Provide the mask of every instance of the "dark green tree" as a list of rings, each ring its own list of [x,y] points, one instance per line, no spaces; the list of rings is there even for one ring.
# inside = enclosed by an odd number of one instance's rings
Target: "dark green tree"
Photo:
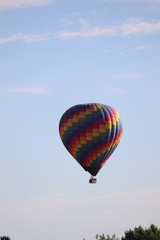
[[[126,231],[125,230],[125,234],[124,237],[120,238],[123,240],[160,240],[160,229],[154,225],[152,223],[151,226],[148,228],[143,228],[142,226],[136,227],[132,231],[131,229]]]
[[[113,235],[112,236],[112,237],[108,235],[107,234],[106,238],[104,234],[100,235],[96,234],[98,235],[95,236],[96,240],[119,240],[114,233]]]
[[[9,240],[11,239],[7,236],[2,236],[4,237],[0,237],[0,240]]]
[[[111,238],[108,234],[106,237],[103,233],[102,235],[96,234],[95,238],[97,239],[95,240],[119,240],[114,233],[113,235],[112,236]],[[84,238],[83,240],[85,240]]]
[[[120,239],[123,240],[160,240],[160,229],[156,226],[153,224],[151,224],[149,228],[143,228],[142,226],[136,227],[132,230],[130,229],[124,232],[124,236]],[[102,235],[96,234],[95,238],[97,239],[95,240],[119,240],[119,237],[118,239],[114,233],[112,236],[112,237],[108,235],[106,237],[103,233]],[[85,240],[84,238],[83,240]]]

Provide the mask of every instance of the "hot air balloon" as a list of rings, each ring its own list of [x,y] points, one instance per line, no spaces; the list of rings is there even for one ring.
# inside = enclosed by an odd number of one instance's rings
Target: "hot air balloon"
[[[96,179],[95,177],[100,170],[114,151],[120,141],[122,134],[123,129],[121,120],[119,115],[117,111],[113,108],[107,105],[96,103],[90,103],[86,104],[79,104],[74,106],[70,108],[62,115],[59,125],[59,129],[60,137],[64,145],[69,152],[82,167],[84,170],[89,172],[92,176],[89,182],[92,183],[96,183]]]

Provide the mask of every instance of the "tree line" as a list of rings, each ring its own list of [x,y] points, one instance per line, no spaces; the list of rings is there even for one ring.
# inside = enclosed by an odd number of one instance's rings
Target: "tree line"
[[[11,239],[7,236],[2,236],[4,237],[0,237],[0,240],[9,240]]]
[[[136,227],[132,230],[130,229],[124,232],[124,236],[120,237],[122,238],[120,239],[114,234],[112,236],[103,234],[102,235],[96,234],[95,239],[97,240],[160,240],[160,229],[156,226],[153,224],[151,224],[150,227],[146,228],[141,227],[143,226]],[[12,240],[7,236],[2,236],[4,237],[0,237],[0,240]],[[84,238],[83,240],[85,240]]]
[[[156,226],[153,224],[151,224],[149,228],[143,228],[142,226],[136,227],[132,230],[130,229],[124,232],[124,236],[121,237],[121,240],[160,240],[160,229]],[[111,235],[113,236],[102,234],[103,235],[96,234],[95,239],[98,240],[120,240],[115,234]],[[85,240],[84,238],[83,240]]]

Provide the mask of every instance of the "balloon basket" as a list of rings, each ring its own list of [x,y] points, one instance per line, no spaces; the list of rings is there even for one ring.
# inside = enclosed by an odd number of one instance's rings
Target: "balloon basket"
[[[89,181],[89,183],[95,184],[97,181],[97,179],[92,176]]]

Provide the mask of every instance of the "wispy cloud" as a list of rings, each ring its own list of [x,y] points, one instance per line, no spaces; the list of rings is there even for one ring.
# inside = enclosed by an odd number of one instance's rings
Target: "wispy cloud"
[[[155,4],[153,3],[158,4],[160,3],[160,0],[129,0],[131,1],[125,0],[96,0],[99,2],[103,2],[118,3],[123,3],[127,2],[128,3],[135,3],[133,4],[137,3],[141,4],[142,3],[148,3]]]
[[[131,20],[127,22],[115,25],[113,25],[105,27],[92,27],[86,19],[81,19],[80,17],[77,21],[78,28],[80,25],[80,29],[76,31],[66,30],[57,32],[54,34],[54,38],[64,40],[74,39],[79,38],[88,38],[105,36],[108,37],[120,35],[125,36],[144,34],[152,34],[160,31],[160,22],[148,22],[140,20]],[[1,38],[0,39],[0,44],[4,44],[14,42],[19,42],[30,43],[49,40],[53,38],[53,33],[28,34],[24,33],[16,33],[7,37]],[[62,20],[66,23],[68,21],[65,19]]]
[[[4,38],[0,38],[0,44],[4,44],[6,43],[20,41],[28,43],[36,42],[41,41],[45,41],[50,39],[50,33],[33,34],[32,34],[17,33],[12,35],[11,35],[8,37]]]
[[[0,206],[0,212],[4,210],[2,206],[4,205],[6,213],[4,212],[4,223],[8,225],[10,222],[11,226],[13,224],[18,224],[21,226],[28,224],[26,225],[38,224],[43,223],[48,220],[52,218],[62,214],[64,209],[69,203],[67,199],[60,195],[56,195],[58,196],[37,196],[31,197],[22,201],[6,203],[1,203]],[[9,220],[7,216],[8,215],[10,215],[15,216]],[[18,216],[16,219],[16,215]]]
[[[115,89],[108,90],[107,93],[112,94],[117,94],[115,95],[120,94],[127,94],[134,93],[134,90],[123,88],[113,88]]]
[[[115,75],[113,75],[113,78],[116,79],[120,79],[124,80],[129,79],[136,79],[140,77],[140,74],[138,73],[133,73],[127,72],[129,73],[123,73]]]
[[[0,202],[0,213],[1,211],[0,225],[8,229],[13,228],[22,228],[26,229],[35,226],[40,229],[43,226],[49,222],[54,222],[61,221],[59,225],[62,231],[64,227],[63,222],[65,218],[65,227],[70,228],[70,232],[79,227],[81,228],[85,227],[88,222],[91,222],[92,228],[99,231],[97,228],[101,229],[101,226],[104,221],[103,227],[106,227],[106,215],[109,220],[107,224],[109,230],[114,224],[114,229],[118,229],[123,225],[127,226],[141,223],[142,225],[149,224],[154,221],[155,223],[160,221],[160,217],[157,211],[160,207],[160,189],[143,189],[135,191],[107,193],[103,195],[93,196],[83,196],[61,195],[56,194],[49,196],[35,196],[22,201],[8,202]],[[97,219],[102,219],[99,223],[93,220],[93,209]],[[75,219],[76,214],[78,217],[78,221],[72,221],[72,225],[69,221]],[[85,212],[85,218],[83,217]]]
[[[77,24],[78,20],[77,15],[78,17],[77,13],[71,13],[73,14],[65,15],[59,19],[57,20],[57,24],[59,24],[63,26],[69,25],[67,26],[72,25],[73,25]]]
[[[45,88],[36,87],[34,88],[14,88],[5,90],[5,92],[11,93],[24,94],[44,94],[51,93],[52,91],[51,89]]]
[[[87,38],[103,36],[110,36],[121,35],[126,36],[142,34],[151,34],[160,31],[160,22],[152,22],[134,19],[120,24],[110,26],[102,27],[96,26],[98,27],[93,27],[91,26],[87,23],[83,21],[82,24],[83,24],[81,28],[80,29],[76,31],[72,31],[68,30],[60,31],[55,34],[55,38],[61,39],[63,40],[79,38]]]
[[[12,8],[18,8],[29,7],[33,7],[43,5],[49,4],[50,3],[55,1],[53,0],[1,0],[0,3],[0,10]]]
[[[147,44],[149,45],[145,44],[147,45],[140,45],[135,48],[135,50],[141,51],[145,50],[143,51],[148,51],[160,49],[160,47],[158,45],[152,44]]]
[[[139,78],[140,77],[140,73],[136,72],[123,72],[125,73],[121,72],[123,73],[117,73],[113,74],[115,73],[110,73],[104,74],[104,77],[109,79],[118,80],[134,80]]]

